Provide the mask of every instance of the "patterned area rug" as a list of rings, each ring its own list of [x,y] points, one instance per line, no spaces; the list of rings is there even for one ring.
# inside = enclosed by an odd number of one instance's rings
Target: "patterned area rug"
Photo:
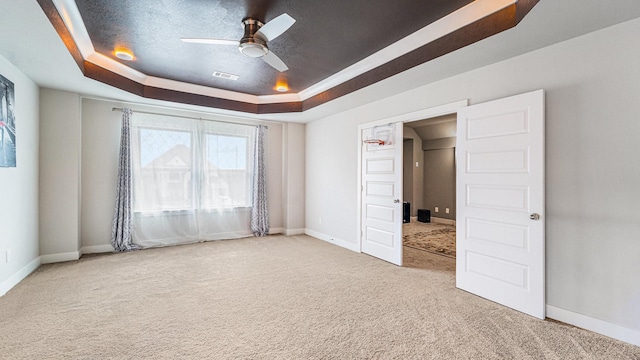
[[[455,226],[436,223],[425,223],[417,222],[417,218],[411,218],[411,222],[403,224],[403,245],[413,248],[426,251],[455,259],[456,255],[456,231]]]

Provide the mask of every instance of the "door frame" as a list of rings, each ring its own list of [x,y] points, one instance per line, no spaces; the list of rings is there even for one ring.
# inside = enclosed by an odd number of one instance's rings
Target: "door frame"
[[[392,123],[406,123],[435,117],[457,113],[458,109],[463,108],[468,106],[468,98],[454,102],[432,107],[417,111],[391,117],[379,120],[363,123],[358,125],[358,147],[357,194],[357,237],[356,248],[357,252],[362,252],[362,198],[362,146],[363,139],[362,134],[363,129],[368,128],[373,126],[384,125]],[[399,163],[402,165],[402,158]],[[401,204],[404,199],[400,199]]]

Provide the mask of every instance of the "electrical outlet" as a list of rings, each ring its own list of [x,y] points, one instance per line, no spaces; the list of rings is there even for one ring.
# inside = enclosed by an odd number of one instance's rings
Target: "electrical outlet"
[[[445,211],[446,214],[449,214],[450,212],[449,208],[446,208]]]
[[[434,211],[437,213],[439,212],[439,207],[435,207]]]
[[[419,162],[416,162],[416,167],[419,167]]]
[[[322,222],[322,218],[321,217],[318,219],[318,222],[321,226]]]

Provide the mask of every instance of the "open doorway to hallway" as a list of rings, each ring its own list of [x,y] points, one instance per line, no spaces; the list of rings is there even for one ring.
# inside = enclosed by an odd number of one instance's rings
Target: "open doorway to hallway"
[[[455,161],[456,129],[456,113],[448,115],[404,123],[403,148],[403,197],[404,201],[403,212],[403,247],[428,252],[455,260],[456,254],[456,184]]]

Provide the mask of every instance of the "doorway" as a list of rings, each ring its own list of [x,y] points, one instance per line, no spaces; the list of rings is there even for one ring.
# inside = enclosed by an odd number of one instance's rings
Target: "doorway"
[[[358,182],[360,189],[358,196],[358,241],[361,251],[397,265],[403,264],[402,226],[402,173],[403,147],[394,145],[403,142],[404,123],[457,112],[457,136],[456,213],[456,287],[544,320],[545,311],[544,180],[544,89],[531,92],[469,106],[454,103],[435,108],[403,115],[358,126],[359,160]],[[399,136],[392,144],[366,137],[375,134],[376,127],[385,124]],[[381,231],[373,226],[382,216],[388,228]],[[376,158],[374,154],[382,149],[387,150],[386,159]],[[384,183],[375,178],[376,173],[390,175]],[[376,254],[363,246],[376,243]],[[377,208],[374,199],[382,201]]]
[[[364,124],[358,126],[358,204],[357,229],[359,235],[358,244],[360,251],[397,265],[402,266],[402,202],[403,192],[402,179],[403,135],[404,123],[427,119],[448,114],[454,114],[460,109],[465,108],[468,104],[467,99],[451,103]],[[393,132],[395,140],[389,143],[378,137],[387,133],[387,130]]]
[[[456,258],[456,230],[455,226],[456,208],[456,182],[455,153],[457,122],[457,117],[455,113],[404,123],[403,140],[403,198],[404,202],[402,234],[403,246],[452,259]]]

